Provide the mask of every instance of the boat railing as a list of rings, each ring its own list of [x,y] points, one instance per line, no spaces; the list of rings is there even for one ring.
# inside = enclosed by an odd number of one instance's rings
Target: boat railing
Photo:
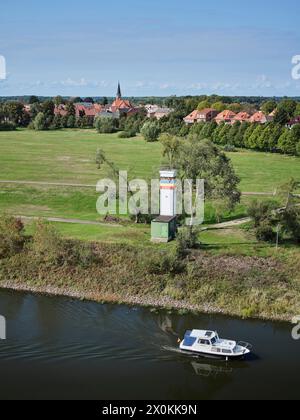
[[[244,352],[247,350],[252,350],[253,346],[249,343],[241,341],[237,343],[237,345],[244,348],[245,349]]]

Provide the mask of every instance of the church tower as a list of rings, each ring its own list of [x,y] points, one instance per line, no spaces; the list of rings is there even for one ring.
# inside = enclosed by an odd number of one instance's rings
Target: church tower
[[[117,98],[117,99],[121,99],[122,97],[121,89],[120,82],[118,82]]]

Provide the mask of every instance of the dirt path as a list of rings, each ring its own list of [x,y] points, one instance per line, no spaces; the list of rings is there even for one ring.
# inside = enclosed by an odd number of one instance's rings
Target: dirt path
[[[27,221],[42,220],[40,219],[45,220],[51,222],[65,223],[72,224],[89,225],[111,227],[120,228],[121,226],[120,224],[116,224],[104,223],[92,221],[77,219],[66,218],[54,217],[41,217],[31,216],[15,215],[14,217],[18,218],[25,222]]]
[[[22,181],[4,180],[0,180],[0,184],[11,184],[26,185],[30,185],[49,186],[70,187],[92,188],[96,188],[96,183],[95,185],[89,184],[66,183],[43,182],[35,181]]]
[[[69,183],[51,182],[35,181],[31,181],[25,180],[21,181],[15,180],[0,180],[0,184],[26,185],[49,186],[66,187],[89,188],[96,188],[96,184],[91,184]],[[247,196],[272,196],[276,195],[276,191],[272,192],[242,192],[242,195]]]

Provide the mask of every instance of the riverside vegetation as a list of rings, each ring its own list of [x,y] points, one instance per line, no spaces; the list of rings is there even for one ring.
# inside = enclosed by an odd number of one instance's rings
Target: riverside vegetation
[[[300,258],[298,253],[292,250],[286,252],[282,255],[272,252],[268,257],[233,255],[222,253],[217,255],[203,249],[188,250],[189,245],[185,233],[180,233],[178,239],[169,249],[155,248],[140,248],[128,245],[86,242],[64,239],[51,224],[38,221],[31,236],[25,234],[23,225],[19,220],[9,217],[2,217],[0,224],[0,287],[72,296],[103,302],[120,302],[153,306],[161,306],[183,310],[218,312],[246,317],[256,317],[289,320],[300,311]]]

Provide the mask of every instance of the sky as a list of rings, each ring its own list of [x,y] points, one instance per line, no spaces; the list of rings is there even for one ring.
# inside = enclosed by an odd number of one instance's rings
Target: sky
[[[58,95],[69,96],[112,96],[116,94],[118,80],[120,80],[124,96],[153,96],[218,94],[227,95],[300,96],[300,81],[292,78],[292,57],[300,54],[300,0],[254,0],[247,2],[232,0],[210,2],[195,0],[155,0],[147,1],[137,0],[115,1],[91,0],[53,0],[46,2],[31,0],[2,0],[0,12],[0,55],[6,59],[7,78],[0,81],[0,96],[32,94],[50,96]]]

